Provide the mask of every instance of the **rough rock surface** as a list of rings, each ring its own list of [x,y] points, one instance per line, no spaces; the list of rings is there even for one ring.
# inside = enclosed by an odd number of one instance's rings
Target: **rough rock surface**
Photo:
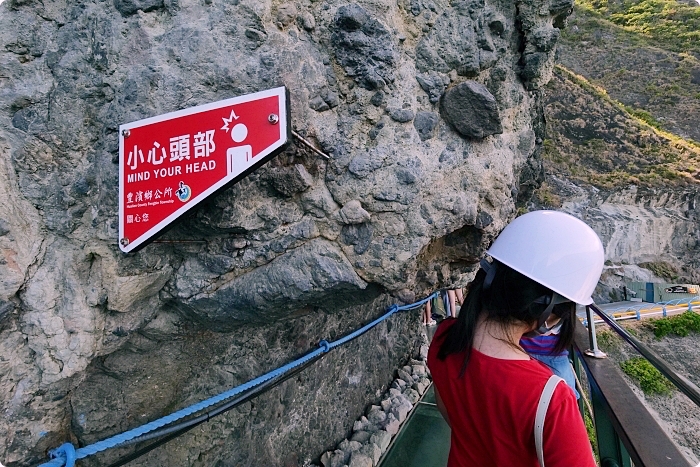
[[[599,303],[621,300],[624,281],[639,281],[664,282],[670,280],[655,276],[648,271],[648,276],[644,278],[637,268],[626,265],[662,262],[670,264],[677,270],[680,282],[700,283],[700,245],[697,228],[700,221],[694,208],[700,200],[700,190],[693,188],[682,190],[656,190],[633,187],[606,193],[593,189],[577,188],[577,195],[564,200],[561,209],[587,222],[600,236],[604,245],[611,274],[604,274],[602,283],[597,289],[594,298]],[[574,189],[573,184],[568,187]]]
[[[697,228],[699,220],[695,212],[695,207],[700,200],[700,193],[695,189],[667,191],[657,190],[640,190],[636,186],[597,198],[592,195],[587,216],[598,232],[606,241],[606,255],[614,262],[624,262],[635,264],[663,259],[666,255],[675,257],[686,264],[692,259],[686,253],[700,249]],[[571,211],[584,207],[571,199],[566,205]]]
[[[231,2],[181,0],[43,1],[7,0],[0,5],[0,433],[0,461],[11,467],[44,459],[47,450],[69,440],[86,445],[250,379],[307,351],[321,339],[343,335],[377,316],[388,303],[414,298],[437,286],[465,283],[489,240],[514,216],[516,198],[538,178],[537,141],[544,139],[540,89],[551,76],[557,25],[568,10],[568,3],[537,0],[500,3],[437,0],[291,1],[236,0]],[[186,217],[157,242],[129,256],[117,248],[119,124],[281,85],[290,88],[293,128],[331,157],[328,161],[296,143],[264,167]],[[418,318],[407,314],[396,318],[277,389],[180,439],[176,447],[156,450],[133,465],[300,465],[347,435],[344,421],[355,420],[375,388],[387,385],[388,375],[411,355]],[[502,131],[484,139],[466,140],[439,116],[438,102],[444,91],[461,85],[467,78],[485,87],[495,100]],[[83,462],[87,465],[106,464],[121,451]]]
[[[421,336],[421,344],[416,355],[410,360],[411,364],[399,369],[389,391],[382,395],[380,406],[372,405],[367,409],[367,414],[354,422],[351,440],[345,439],[338,444],[336,449],[332,451],[327,451],[320,456],[320,464],[325,467],[341,466],[349,462],[349,466],[372,467],[376,465],[382,454],[386,452],[391,442],[391,438],[397,434],[401,424],[405,421],[419,399],[412,394],[413,390],[410,385],[420,387],[418,393],[420,397],[431,384],[426,360],[428,349],[428,337],[424,332]],[[308,467],[319,467],[316,463]]]

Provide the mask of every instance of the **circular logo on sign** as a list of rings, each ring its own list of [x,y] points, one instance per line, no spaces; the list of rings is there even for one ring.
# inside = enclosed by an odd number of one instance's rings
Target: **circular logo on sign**
[[[179,183],[179,187],[176,191],[176,194],[178,198],[182,203],[186,202],[190,199],[191,195],[191,190],[189,186],[180,181]]]

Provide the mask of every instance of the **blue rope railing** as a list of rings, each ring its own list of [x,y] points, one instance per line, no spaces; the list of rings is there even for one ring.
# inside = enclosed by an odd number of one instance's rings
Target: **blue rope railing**
[[[304,364],[325,353],[358,337],[399,311],[414,309],[423,305],[433,298],[437,296],[437,291],[424,299],[411,304],[399,306],[395,304],[390,306],[385,314],[366,325],[347,335],[333,342],[323,340],[319,342],[319,347],[298,359],[220,394],[133,429],[87,446],[77,449],[70,443],[65,443],[59,447],[50,451],[49,454],[52,459],[38,467],[74,467],[76,459],[81,459],[118,446],[140,436],[175,422],[233,397],[280,376]]]

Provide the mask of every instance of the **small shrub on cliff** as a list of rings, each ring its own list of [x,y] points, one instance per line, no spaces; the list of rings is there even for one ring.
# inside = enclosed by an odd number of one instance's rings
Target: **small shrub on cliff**
[[[598,347],[605,352],[609,352],[620,347],[620,340],[614,332],[608,329],[602,329],[596,332],[596,336]]]
[[[537,199],[543,206],[548,207],[557,208],[562,206],[562,201],[560,196],[555,193],[552,188],[547,183],[543,183],[540,188],[535,191],[535,195]]]
[[[652,172],[656,173],[662,178],[668,180],[675,180],[682,176],[677,172],[673,170],[662,166],[652,167]]]
[[[666,262],[660,261],[658,262],[649,262],[639,263],[640,267],[647,269],[654,273],[657,276],[668,280],[673,281],[677,280],[678,276],[678,272],[676,268],[672,265]]]
[[[627,106],[623,106],[626,111],[633,116],[644,122],[650,126],[658,129],[662,128],[660,122],[653,117],[648,111]]]
[[[653,319],[648,322],[647,326],[653,331],[655,336],[659,339],[668,335],[674,335],[682,337],[686,336],[691,332],[700,333],[700,315],[691,311],[687,311],[682,314],[674,316],[658,319]]]
[[[635,357],[620,363],[622,370],[629,376],[637,382],[642,390],[646,394],[655,394],[668,395],[675,386],[667,379],[650,363],[644,357]]]

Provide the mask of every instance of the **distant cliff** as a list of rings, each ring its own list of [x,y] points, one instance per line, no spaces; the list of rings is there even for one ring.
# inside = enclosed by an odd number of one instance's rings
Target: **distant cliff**
[[[587,9],[585,1],[569,19],[569,24],[557,49],[559,64],[554,77],[545,88],[546,137],[542,154],[546,173],[544,181],[530,201],[529,208],[545,207],[565,210],[589,222],[604,241],[610,273],[605,275],[598,291],[598,300],[613,301],[620,299],[625,272],[628,280],[685,281],[700,282],[700,225],[696,207],[700,197],[700,145],[694,141],[700,119],[700,82],[693,77],[700,72],[700,63],[694,53],[698,44],[691,44],[687,53],[663,49],[683,46],[652,35],[645,35],[619,27]],[[669,277],[659,277],[650,270],[643,272],[632,266],[641,265],[654,269],[653,264],[665,264]],[[648,66],[643,70],[633,66],[643,55]]]
[[[547,208],[564,210],[588,222],[602,239],[606,253],[606,266],[593,298],[599,303],[623,300],[623,286],[630,281],[700,283],[700,246],[698,204],[700,200],[700,147],[697,143],[700,129],[700,50],[697,42],[687,38],[698,31],[683,15],[700,20],[700,9],[693,1],[690,8],[682,8],[675,2],[591,2],[584,0],[578,3],[557,46],[557,71],[544,90],[544,113],[547,123],[541,160],[546,174],[523,209]],[[677,391],[670,396],[646,396],[627,376],[623,375],[644,405],[695,464],[700,456],[700,440],[697,429],[698,408]],[[680,373],[698,385],[697,335],[656,340],[645,327],[637,327],[637,334]],[[630,347],[609,335],[600,340],[611,359],[618,363],[637,355]],[[663,9],[664,5],[684,10],[661,21],[654,21],[658,12],[634,16],[641,10]],[[637,21],[652,22],[646,30],[632,21],[625,27],[610,20],[623,23],[633,15]],[[678,37],[668,37],[669,31],[679,31]]]

